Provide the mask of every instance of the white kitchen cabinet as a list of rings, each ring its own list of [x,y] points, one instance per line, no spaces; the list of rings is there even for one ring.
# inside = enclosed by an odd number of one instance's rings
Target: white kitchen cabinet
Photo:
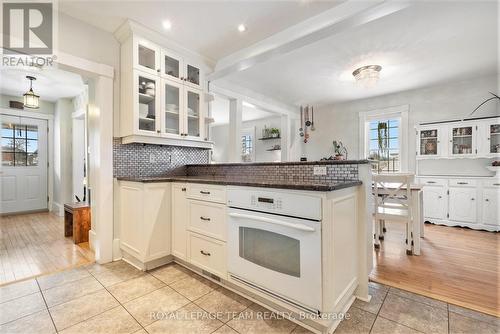
[[[189,253],[189,262],[196,266],[220,277],[220,278],[227,279],[227,266],[226,243],[197,233],[190,232],[189,235],[188,247]]]
[[[481,156],[494,157],[500,157],[500,121],[499,117],[494,119],[488,119],[483,121],[480,125],[478,135],[478,149]]]
[[[461,187],[449,186],[449,218],[450,220],[466,222],[473,223],[477,222],[477,218],[476,214],[477,210],[477,189],[474,187]]]
[[[427,185],[423,187],[423,192],[424,212],[424,217],[439,219],[445,219],[447,212],[446,194],[446,190],[444,186],[439,186]]]
[[[430,126],[423,126],[417,130],[417,157],[434,158],[438,158],[446,154],[447,146],[446,134],[447,128],[446,126],[436,125]]]
[[[492,225],[498,227],[500,226],[500,180],[496,179],[498,180],[483,182],[482,208],[482,224]]]
[[[177,257],[183,260],[187,260],[187,236],[188,214],[188,201],[186,197],[187,184],[177,183],[173,183],[172,186],[172,254]]]
[[[133,47],[133,66],[134,68],[153,75],[158,75],[160,71],[160,58],[161,50],[159,46],[145,39],[138,37],[134,36],[132,39]]]
[[[477,154],[476,134],[478,127],[476,123],[470,122],[461,122],[457,124],[453,123],[449,125],[449,155],[452,157],[460,157],[473,156]]]
[[[144,269],[151,269],[147,264],[166,257],[171,254],[171,221],[170,217],[171,205],[171,194],[170,183],[147,183],[120,181],[119,186],[120,187],[119,194],[120,248],[125,255],[124,258],[128,259]]]
[[[208,106],[204,100],[204,78],[203,67],[199,65],[189,57],[184,57],[124,29],[120,29],[117,35],[121,43],[121,65],[119,134],[124,144],[131,143],[141,143],[208,148],[212,148],[214,144],[205,139],[205,122]]]

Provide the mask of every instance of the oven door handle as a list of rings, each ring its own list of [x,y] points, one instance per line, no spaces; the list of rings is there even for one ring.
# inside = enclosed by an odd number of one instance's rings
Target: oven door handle
[[[234,218],[247,219],[255,220],[264,222],[274,224],[291,228],[303,231],[311,232],[315,232],[315,228],[307,226],[307,225],[300,224],[290,223],[275,219],[257,216],[237,213],[229,213],[229,216]]]

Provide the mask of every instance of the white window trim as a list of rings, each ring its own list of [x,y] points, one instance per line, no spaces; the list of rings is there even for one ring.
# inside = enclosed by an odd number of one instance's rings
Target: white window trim
[[[368,126],[369,121],[384,119],[394,119],[396,118],[400,120],[400,128],[399,143],[401,163],[400,167],[402,172],[407,172],[408,170],[409,149],[408,134],[408,123],[409,105],[401,105],[387,108],[373,110],[369,111],[359,112],[359,156],[365,159],[368,157],[369,146]]]

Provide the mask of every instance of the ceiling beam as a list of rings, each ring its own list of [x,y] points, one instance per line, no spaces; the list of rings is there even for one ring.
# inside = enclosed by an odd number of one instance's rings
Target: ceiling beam
[[[411,1],[382,0],[368,1],[361,1],[349,0],[331,9],[271,36],[249,47],[234,53],[218,61],[214,72],[208,75],[208,81],[214,81],[234,73],[248,69],[256,65],[270,60],[334,35],[373,21],[407,8]]]

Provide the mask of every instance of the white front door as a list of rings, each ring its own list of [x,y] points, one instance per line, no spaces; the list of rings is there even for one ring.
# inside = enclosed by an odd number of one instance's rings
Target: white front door
[[[11,213],[47,209],[48,198],[47,193],[47,120],[1,115],[1,143],[2,169],[0,175],[0,213]]]

